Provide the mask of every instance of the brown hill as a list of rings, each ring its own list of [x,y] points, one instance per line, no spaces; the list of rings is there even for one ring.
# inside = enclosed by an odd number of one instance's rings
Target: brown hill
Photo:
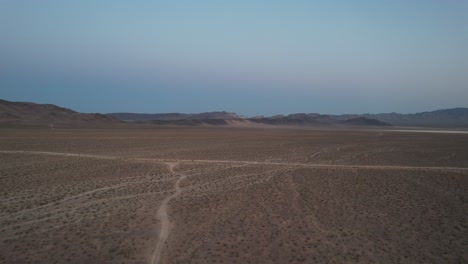
[[[63,127],[88,126],[97,126],[117,124],[122,124],[121,121],[113,117],[95,113],[86,114],[77,112],[70,109],[61,107],[51,104],[39,104],[27,102],[13,102],[4,100],[0,100],[0,125],[20,125],[43,126],[59,126]]]

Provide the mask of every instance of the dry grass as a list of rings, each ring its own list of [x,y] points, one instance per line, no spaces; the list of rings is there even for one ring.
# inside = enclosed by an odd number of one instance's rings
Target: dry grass
[[[350,263],[463,263],[468,261],[468,199],[468,170],[428,169],[424,167],[468,167],[468,135],[401,133],[372,131],[256,129],[181,128],[81,130],[0,130],[0,183],[0,263],[150,263],[161,227],[156,214],[163,200],[175,192],[174,185],[181,174],[187,177],[180,184],[182,193],[169,201],[170,233],[161,255],[162,263]],[[370,165],[378,167],[338,167],[334,165]],[[168,167],[167,161],[174,162],[174,174]],[[330,165],[326,167],[311,167],[306,164]],[[63,155],[59,153],[85,154],[89,156]],[[423,167],[419,170],[399,166]]]

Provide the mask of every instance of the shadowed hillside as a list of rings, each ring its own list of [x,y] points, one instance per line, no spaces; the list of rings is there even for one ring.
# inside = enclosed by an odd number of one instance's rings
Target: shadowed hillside
[[[397,126],[408,126],[431,127],[468,127],[468,108],[454,108],[450,109],[445,109],[427,112],[424,112],[412,114],[385,113],[379,114],[348,115],[335,116],[337,118],[343,120],[358,117],[365,117],[375,119]]]
[[[5,125],[13,124],[18,125],[47,126],[96,126],[117,124],[121,124],[121,121],[113,117],[96,113],[89,114],[79,113],[69,109],[50,104],[39,104],[27,102],[12,102],[4,100],[0,100],[0,124]]]

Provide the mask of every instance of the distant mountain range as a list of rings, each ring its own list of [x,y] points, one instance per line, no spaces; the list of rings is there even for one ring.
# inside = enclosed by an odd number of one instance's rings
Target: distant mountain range
[[[71,126],[75,127],[80,126],[96,126],[122,124],[123,122],[118,119],[111,116],[96,113],[88,114],[79,113],[69,109],[50,104],[39,104],[27,102],[12,102],[0,99],[0,124],[5,125],[21,125],[44,126],[51,126],[66,127]]]
[[[429,127],[468,127],[468,108],[454,108],[450,109],[445,109],[427,112],[424,112],[412,114],[385,113],[381,114],[346,115],[333,116],[341,120],[344,120],[361,116],[382,121],[396,126],[406,126]]]
[[[214,119],[233,120],[243,120],[244,123],[248,121],[259,124],[276,125],[338,125],[385,126],[422,127],[457,127],[461,128],[468,127],[468,108],[455,108],[410,114],[386,113],[380,114],[363,114],[325,115],[314,113],[301,113],[286,115],[277,115],[269,117],[259,116],[248,118],[233,113],[225,112],[212,112],[197,114],[183,114],[179,113],[161,114],[143,114],[119,113],[107,114],[125,121],[153,121],[153,123],[175,123],[173,122],[160,122],[162,121],[177,120],[179,124],[183,124],[183,120],[208,120]],[[190,122],[186,121],[187,124],[195,122]]]
[[[141,121],[164,120],[183,120],[206,119],[244,119],[244,116],[240,116],[235,113],[232,113],[223,111],[221,112],[210,112],[193,114],[177,113],[148,114],[132,113],[111,113],[107,115],[126,121]]]
[[[316,125],[337,125],[341,124],[346,125],[377,126],[390,126],[389,124],[373,119],[365,117],[352,117],[343,120],[326,115],[314,114],[294,114],[286,116],[281,115],[270,117],[260,117],[246,118],[235,113],[222,111],[224,112],[210,112],[195,114],[172,113],[160,114],[117,113],[111,113],[107,115],[126,121],[136,123],[148,123],[162,125],[224,125],[243,124],[244,126],[250,124],[279,125],[311,126]]]
[[[230,112],[211,112],[191,114],[181,113],[144,114],[135,113],[85,114],[50,104],[40,104],[25,102],[12,102],[0,99],[0,125],[23,125],[46,126],[52,125],[65,126],[103,126],[129,123],[133,124],[160,125],[177,125],[198,126],[202,125],[219,126],[242,126],[246,127],[255,126],[395,126],[418,127],[441,127],[468,128],[468,108],[457,108],[410,114],[387,113],[383,114],[367,114],[357,115],[353,114],[337,115],[325,115],[314,113],[301,113],[286,115],[278,115],[269,117],[259,116],[249,118]]]
[[[361,126],[391,126],[390,124],[374,119],[369,118],[365,117],[351,117],[351,118],[342,120],[329,115],[311,114],[300,113],[298,114],[293,114],[286,116],[280,115],[269,117],[256,117],[248,119],[250,121],[254,123],[262,124],[275,125],[283,125],[306,126],[321,126],[338,125]]]

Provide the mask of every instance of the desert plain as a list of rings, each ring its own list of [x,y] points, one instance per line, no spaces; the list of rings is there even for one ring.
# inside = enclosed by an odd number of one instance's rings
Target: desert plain
[[[0,129],[0,263],[315,263],[468,263],[468,134],[426,133],[415,131],[411,133],[373,129],[240,128],[180,127],[149,127],[143,128],[89,129]]]

